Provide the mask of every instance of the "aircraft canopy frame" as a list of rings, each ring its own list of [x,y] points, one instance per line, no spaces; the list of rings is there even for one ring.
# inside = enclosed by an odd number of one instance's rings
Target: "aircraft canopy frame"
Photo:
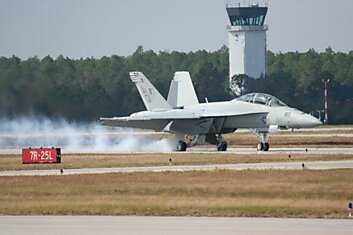
[[[277,98],[271,95],[264,93],[251,93],[244,95],[237,98],[234,100],[241,101],[242,101],[250,103],[260,104],[265,105],[271,107],[283,107],[287,106],[286,104]]]

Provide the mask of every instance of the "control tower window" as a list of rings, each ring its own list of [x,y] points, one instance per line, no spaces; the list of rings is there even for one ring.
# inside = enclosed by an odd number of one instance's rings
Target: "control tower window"
[[[234,26],[252,25],[263,25],[264,21],[264,15],[261,15],[253,17],[243,16],[234,16],[230,17],[231,19],[231,24]]]
[[[264,24],[265,19],[267,11],[267,7],[258,7],[258,5],[254,5],[256,6],[248,7],[227,7],[227,11],[230,21],[231,25],[235,26],[254,25],[258,25],[260,26]]]

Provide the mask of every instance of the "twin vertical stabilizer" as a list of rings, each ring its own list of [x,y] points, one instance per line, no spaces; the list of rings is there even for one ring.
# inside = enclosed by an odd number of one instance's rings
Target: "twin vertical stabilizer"
[[[189,105],[194,105],[199,104],[197,96],[193,86],[189,72],[175,72],[174,76],[171,82],[167,102],[163,97],[144,75],[142,72],[130,72],[129,74],[131,79],[135,84],[146,107],[147,111],[169,110],[173,108],[181,107]]]
[[[129,74],[131,79],[135,84],[145,105],[147,110],[150,111],[165,110],[169,110],[172,108],[164,98],[158,91],[149,81],[144,75],[142,72],[130,72]]]
[[[196,95],[189,72],[183,71],[178,71],[180,72],[175,72],[174,76],[171,82],[171,83],[167,100],[170,105],[174,108],[177,107],[181,107],[183,106],[199,104],[198,99]]]

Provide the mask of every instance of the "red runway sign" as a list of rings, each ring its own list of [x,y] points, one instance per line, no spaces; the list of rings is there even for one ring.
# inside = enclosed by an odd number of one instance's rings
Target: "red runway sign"
[[[29,148],[25,148],[27,149],[22,149],[22,162],[23,164],[36,163],[61,163],[61,149],[59,148],[39,148],[35,149]]]

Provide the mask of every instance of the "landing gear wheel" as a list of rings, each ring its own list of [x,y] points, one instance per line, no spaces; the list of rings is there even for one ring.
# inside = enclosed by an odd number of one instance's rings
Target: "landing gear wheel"
[[[257,147],[257,150],[260,151],[268,151],[269,149],[269,143],[259,143]]]
[[[226,142],[222,142],[217,146],[217,150],[220,151],[226,151],[227,149],[227,143]]]
[[[263,143],[263,151],[268,151],[269,149],[269,143]]]
[[[177,151],[186,151],[187,146],[185,142],[183,141],[178,141],[177,147]]]

